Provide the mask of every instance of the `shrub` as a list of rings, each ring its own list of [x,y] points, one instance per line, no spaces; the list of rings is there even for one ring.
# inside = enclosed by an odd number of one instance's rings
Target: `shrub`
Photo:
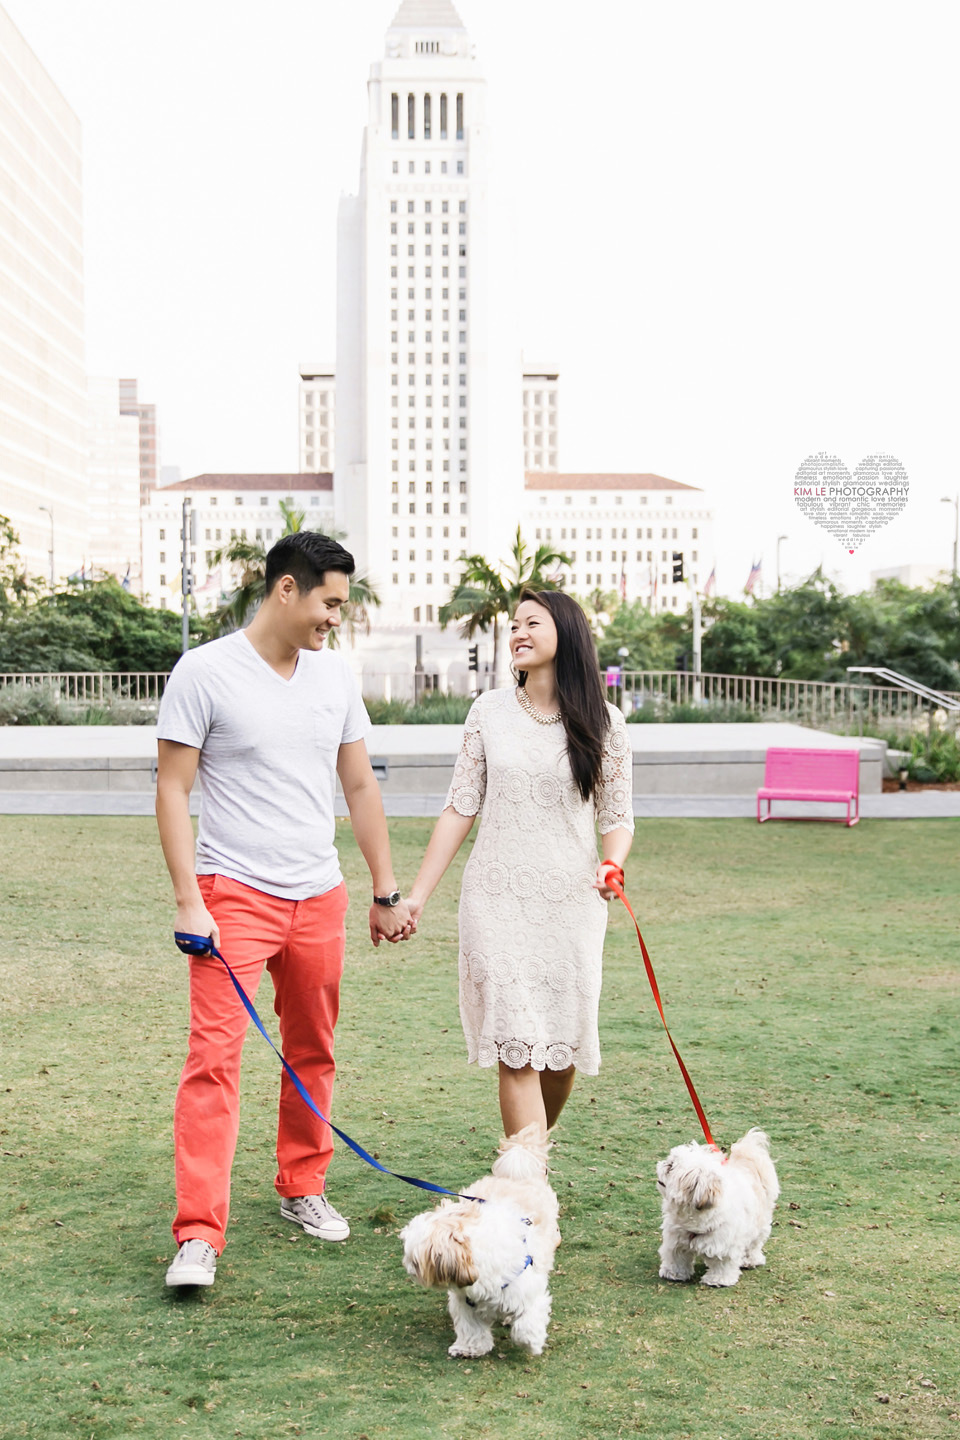
[[[58,725],[73,723],[64,713],[61,698],[57,687],[49,684],[33,685],[20,683],[0,687],[0,725]]]

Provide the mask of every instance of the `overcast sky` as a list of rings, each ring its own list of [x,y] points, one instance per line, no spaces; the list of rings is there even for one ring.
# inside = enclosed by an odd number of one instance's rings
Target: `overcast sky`
[[[758,556],[772,585],[778,534],[785,578],[799,578],[821,562],[847,589],[867,584],[870,569],[913,562],[950,565],[954,511],[939,500],[960,490],[955,418],[958,408],[957,46],[960,6],[843,0],[799,4],[624,0],[458,0],[489,82],[488,114],[503,182],[514,198],[524,346],[528,356],[561,366],[560,463],[564,470],[651,471],[707,490],[715,507],[719,589],[736,594]],[[356,189],[368,70],[400,0],[1,0],[79,116],[84,127],[88,370],[135,377],[160,410],[163,460],[188,476],[205,471],[296,470],[298,361],[335,357],[335,250],[338,195]],[[909,505],[853,556],[796,509],[792,491],[798,465],[819,450],[838,456],[851,472],[868,454],[896,455],[910,479]]]

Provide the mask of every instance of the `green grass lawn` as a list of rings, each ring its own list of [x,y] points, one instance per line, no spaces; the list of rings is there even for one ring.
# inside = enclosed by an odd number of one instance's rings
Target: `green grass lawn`
[[[347,1245],[323,1245],[280,1221],[272,1183],[278,1063],[254,1031],[248,1040],[230,1238],[213,1290],[185,1298],[166,1291],[162,1276],[173,1251],[171,1109],[184,1046],[187,965],[170,942],[172,908],[153,824],[145,819],[0,818],[4,929],[0,965],[2,1209],[0,1320],[0,1437],[21,1437],[368,1437],[670,1437],[709,1440],[960,1436],[958,1365],[958,916],[960,821],[758,826],[746,820],[641,822],[627,880],[659,977],[670,1023],[718,1138],[727,1144],[754,1123],[771,1133],[783,1191],[765,1267],[725,1291],[658,1281],[659,1205],[652,1169],[674,1143],[696,1137],[698,1127],[651,999],[627,915],[611,912],[601,1017],[602,1075],[580,1081],[563,1119],[554,1165],[563,1228],[549,1350],[537,1361],[503,1343],[483,1361],[448,1361],[450,1327],[442,1297],[417,1288],[402,1270],[397,1230],[430,1199],[366,1168],[341,1145],[330,1176],[330,1195],[354,1225]],[[416,943],[374,951],[363,935],[368,884],[348,827],[341,825],[341,854],[355,901],[343,998],[335,1118],[393,1168],[461,1187],[487,1169],[499,1134],[494,1074],[466,1069],[456,1002],[456,867],[437,894]],[[409,882],[429,833],[429,821],[391,821],[399,877]]]

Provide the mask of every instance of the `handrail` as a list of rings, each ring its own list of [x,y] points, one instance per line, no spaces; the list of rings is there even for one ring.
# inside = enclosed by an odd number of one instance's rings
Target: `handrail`
[[[915,681],[887,667],[865,666],[847,666],[848,673],[867,673],[876,675],[885,680],[892,680],[895,685],[935,704],[940,707],[950,711],[960,711],[960,700],[945,692],[940,692]]]

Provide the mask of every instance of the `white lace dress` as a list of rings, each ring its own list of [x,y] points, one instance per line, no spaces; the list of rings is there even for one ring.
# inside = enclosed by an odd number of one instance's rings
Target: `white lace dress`
[[[463,876],[459,915],[460,1008],[470,1063],[561,1070],[572,1064],[585,1074],[597,1074],[600,1064],[598,1015],[607,906],[593,885],[598,860],[596,834],[622,827],[633,833],[631,748],[623,716],[614,706],[603,752],[603,778],[595,802],[584,803],[571,775],[563,724],[542,725],[526,714],[512,688],[487,692],[479,697],[467,716],[462,745],[445,804],[465,816],[481,813],[479,830]]]

